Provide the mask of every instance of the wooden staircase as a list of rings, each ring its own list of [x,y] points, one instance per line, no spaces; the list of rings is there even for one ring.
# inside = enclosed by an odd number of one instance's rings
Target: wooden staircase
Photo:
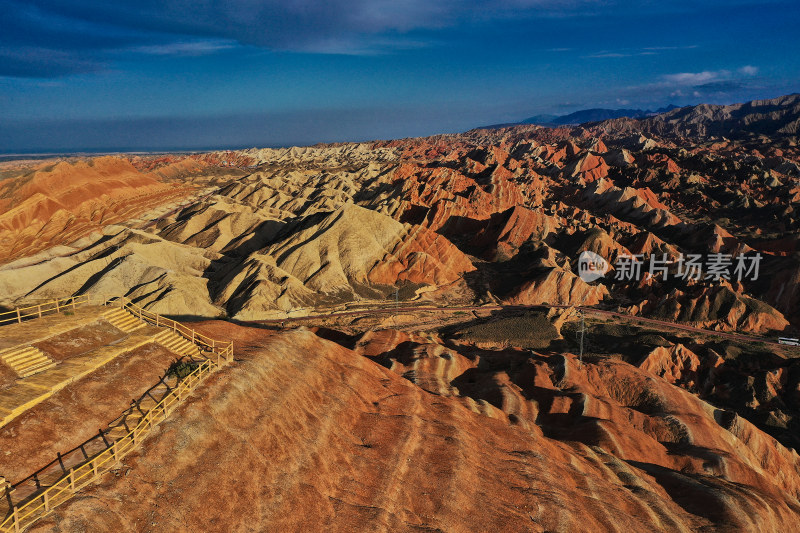
[[[197,358],[202,358],[202,354],[196,344],[171,330],[164,330],[155,335],[154,340],[169,350],[181,356],[189,356]]]
[[[189,356],[195,359],[175,372],[169,372],[147,391],[105,429],[67,453],[69,472],[64,465],[65,455],[59,453],[51,463],[15,485],[6,487],[4,498],[0,498],[0,506],[7,504],[5,519],[0,513],[0,533],[20,532],[108,472],[118,467],[120,460],[137,448],[159,423],[170,415],[212,372],[234,362],[234,342],[220,342],[175,321],[143,309],[123,297],[115,299],[124,306],[107,310],[101,317],[125,333],[137,330],[149,324],[163,328],[151,337],[153,328],[120,341],[129,342],[134,348],[154,341],[180,356]],[[22,345],[0,351],[0,359],[22,377],[30,376],[59,364],[32,345]],[[43,388],[50,387],[46,392],[21,404],[24,410],[41,401],[70,381],[61,381],[56,389],[45,383],[47,376],[33,378],[26,386],[24,380],[13,387]],[[49,303],[32,308],[18,309],[9,314],[13,323],[51,312]],[[51,303],[55,312],[67,305],[88,304],[88,297],[83,300],[79,297],[60,300]],[[86,367],[85,362],[79,362],[82,377],[100,366]],[[103,352],[101,366],[117,355]],[[61,380],[60,369],[51,373]],[[69,371],[72,365],[58,366]],[[0,423],[7,424],[7,418],[0,418]],[[5,315],[0,314],[0,324]]]
[[[126,310],[120,308],[116,308],[106,312],[101,316],[115,327],[126,333],[134,331],[145,326],[147,324]]]
[[[0,358],[18,374],[20,378],[25,378],[56,366],[57,363],[51,359],[42,351],[32,346],[20,346],[0,352]]]

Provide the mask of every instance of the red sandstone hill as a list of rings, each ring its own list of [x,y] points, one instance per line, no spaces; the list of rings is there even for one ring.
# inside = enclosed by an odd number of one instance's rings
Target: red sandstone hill
[[[516,350],[496,351],[444,347],[435,339],[388,330],[368,334],[357,342],[357,352],[321,339],[307,329],[277,334],[215,323],[208,330],[234,338],[239,348],[238,363],[199,388],[196,400],[180,408],[113,474],[81,493],[34,526],[31,531],[115,530],[290,531],[707,531],[793,531],[800,508],[800,459],[740,418],[714,408],[652,374],[620,362],[589,362],[579,367],[572,355],[547,356]]]
[[[175,187],[163,183],[156,177],[140,173],[126,158],[108,156],[72,162],[62,161],[33,171],[29,174],[0,182],[0,262],[31,254],[59,244],[68,243],[106,225],[131,218],[148,209],[188,194],[193,188],[186,186]]]

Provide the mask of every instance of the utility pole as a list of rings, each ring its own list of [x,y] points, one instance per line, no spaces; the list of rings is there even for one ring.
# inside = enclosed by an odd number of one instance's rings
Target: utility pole
[[[584,320],[584,313],[582,309],[579,309],[580,316],[581,322],[580,321],[579,340],[580,341],[579,348],[579,366],[582,365],[582,358],[584,346],[585,323]]]

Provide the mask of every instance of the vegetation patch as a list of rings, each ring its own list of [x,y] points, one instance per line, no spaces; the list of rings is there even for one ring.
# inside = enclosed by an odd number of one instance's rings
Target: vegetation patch
[[[180,380],[184,379],[186,377],[199,367],[200,363],[195,361],[185,360],[177,360],[172,363],[167,371],[167,376],[173,376]]]
[[[452,332],[453,338],[474,343],[517,346],[525,348],[540,349],[548,347],[552,341],[559,338],[558,332],[544,313],[532,312],[527,312],[521,315],[503,318],[492,318],[488,321],[458,325],[456,330]]]

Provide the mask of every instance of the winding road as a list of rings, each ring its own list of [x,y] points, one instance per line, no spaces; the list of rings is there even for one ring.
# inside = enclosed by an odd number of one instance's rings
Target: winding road
[[[451,312],[464,311],[468,312],[477,311],[543,309],[566,309],[572,307],[583,312],[587,315],[595,315],[612,317],[617,319],[655,325],[700,334],[717,336],[722,338],[744,342],[757,343],[779,346],[786,346],[768,338],[729,332],[716,331],[668,321],[640,317],[612,311],[597,309],[592,307],[561,305],[485,305],[481,306],[431,307],[395,307],[346,311],[281,319],[242,321],[247,323],[266,324],[277,324],[326,319],[337,317],[358,316],[421,312]]]

